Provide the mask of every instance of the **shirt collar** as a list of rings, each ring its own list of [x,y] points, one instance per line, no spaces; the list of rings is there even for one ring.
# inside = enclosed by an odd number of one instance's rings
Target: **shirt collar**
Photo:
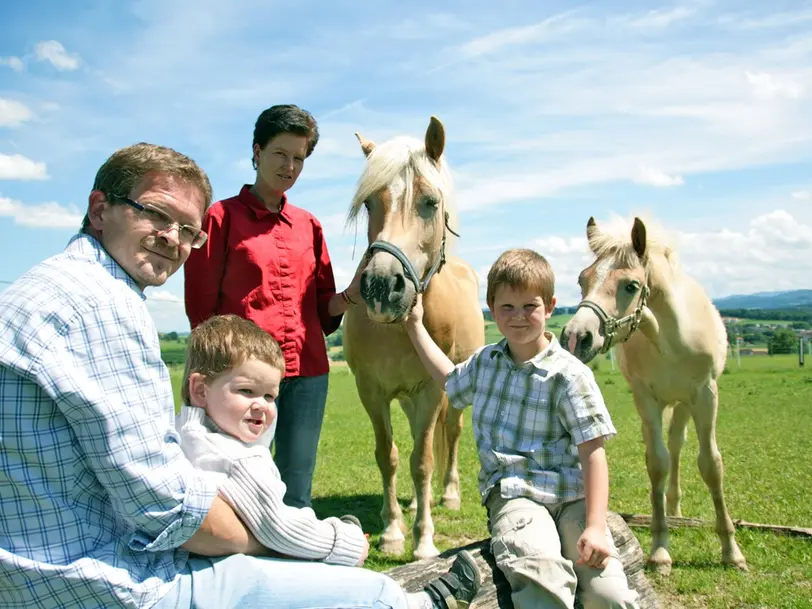
[[[240,201],[244,203],[254,214],[257,219],[260,220],[272,214],[277,214],[280,218],[285,220],[289,224],[291,224],[291,219],[287,209],[287,196],[283,193],[280,203],[280,211],[276,212],[269,210],[264,204],[251,190],[251,185],[245,184],[242,188],[238,197]]]
[[[270,445],[273,439],[275,427],[273,425],[261,436],[254,442],[250,443],[244,442],[223,431],[207,414],[203,408],[195,407],[183,404],[176,420],[176,427],[179,431],[186,423],[196,423],[203,426],[210,432],[224,435],[241,444],[246,447],[261,446],[270,449]]]
[[[549,341],[549,345],[525,364],[531,364],[537,368],[542,369],[546,368],[547,361],[560,349],[560,345],[555,335],[548,331],[544,332]],[[490,356],[493,358],[497,355],[504,357],[513,364],[507,340],[504,338],[495,344]]]
[[[135,292],[142,300],[146,300],[145,294],[135,281],[116,261],[104,248],[100,242],[94,237],[86,233],[79,232],[70,239],[65,251],[70,255],[77,255],[95,260],[105,268],[112,277],[123,282]]]

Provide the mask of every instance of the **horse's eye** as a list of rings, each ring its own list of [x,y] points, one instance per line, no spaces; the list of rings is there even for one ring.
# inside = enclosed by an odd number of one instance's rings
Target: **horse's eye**
[[[627,284],[625,288],[625,291],[630,294],[634,294],[636,293],[638,289],[638,285],[635,281],[631,283]]]
[[[363,204],[366,209],[369,210],[370,206],[370,203],[368,199],[366,200],[364,200]]]
[[[437,209],[439,205],[439,200],[433,197],[426,197],[424,200],[425,205],[431,209]]]

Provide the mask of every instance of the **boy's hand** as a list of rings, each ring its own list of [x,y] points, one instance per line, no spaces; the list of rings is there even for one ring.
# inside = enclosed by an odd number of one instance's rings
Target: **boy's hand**
[[[407,330],[413,329],[422,324],[424,313],[422,303],[422,294],[418,294],[413,305],[411,310],[404,319],[403,323]]]
[[[610,547],[607,542],[605,529],[602,530],[594,527],[587,527],[583,532],[577,543],[579,557],[575,564],[582,565],[586,565],[593,568],[603,569],[607,566],[610,555]]]

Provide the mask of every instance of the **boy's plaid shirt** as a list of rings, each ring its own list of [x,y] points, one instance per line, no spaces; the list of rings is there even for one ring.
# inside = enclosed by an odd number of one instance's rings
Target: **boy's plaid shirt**
[[[472,404],[472,422],[480,461],[479,488],[484,504],[491,489],[498,483],[502,496],[508,498],[524,496],[545,503],[574,500],[584,496],[584,484],[577,445],[601,436],[611,438],[616,432],[592,372],[589,368],[561,347],[554,335],[548,332],[549,346],[530,361],[518,367],[511,359],[506,340],[481,348],[447,376],[446,389],[452,407],[463,408]]]

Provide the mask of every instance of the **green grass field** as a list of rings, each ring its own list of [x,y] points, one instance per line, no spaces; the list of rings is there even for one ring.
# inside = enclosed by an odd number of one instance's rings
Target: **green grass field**
[[[717,434],[725,465],[726,495],[732,518],[753,522],[812,527],[812,505],[806,495],[812,485],[812,433],[812,361],[803,369],[798,367],[797,356],[743,357],[741,370],[732,359],[720,382],[720,409]],[[739,530],[737,538],[751,569],[745,574],[721,567],[719,543],[711,529],[678,529],[672,532],[671,553],[675,563],[670,578],[651,577],[667,607],[756,609],[763,608],[795,609],[812,606],[812,540],[788,537],[761,531]],[[314,508],[321,517],[351,512],[358,515],[374,543],[367,566],[380,571],[411,560],[409,555],[395,561],[383,556],[373,548],[381,529],[381,481],[375,462],[372,428],[356,394],[353,378],[346,366],[335,365],[331,373],[329,394],[314,483]],[[606,363],[596,373],[619,435],[607,444],[611,481],[610,510],[650,514],[649,489],[639,422],[625,380]],[[463,500],[462,509],[455,513],[439,506],[433,510],[437,546],[442,550],[486,537],[485,512],[478,500],[476,481],[478,467],[468,411],[460,449],[460,466]],[[692,425],[683,455],[683,516],[713,519],[711,500],[696,468],[697,446]],[[404,414],[393,405],[393,429],[400,450],[399,497],[405,509],[411,497],[411,481],[408,466],[411,443]],[[647,529],[634,529],[645,551],[651,546]],[[172,378],[177,390],[181,369],[173,366]]]

